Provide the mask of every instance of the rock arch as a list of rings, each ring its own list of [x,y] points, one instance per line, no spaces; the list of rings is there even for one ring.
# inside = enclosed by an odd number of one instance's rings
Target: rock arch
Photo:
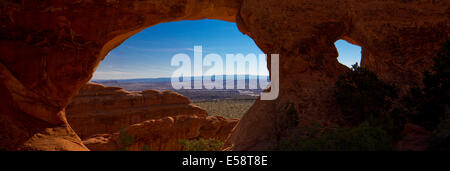
[[[448,1],[422,1],[418,2],[387,0],[330,0],[326,1],[308,0],[289,1],[269,0],[177,0],[128,1],[110,0],[94,1],[90,0],[72,1],[21,1],[5,0],[0,3],[0,52],[0,89],[1,95],[0,114],[0,147],[13,150],[87,150],[70,127],[65,118],[64,109],[83,84],[89,80],[99,63],[109,51],[134,34],[153,25],[164,22],[210,18],[236,22],[241,32],[248,34],[265,53],[280,53],[280,97],[274,101],[257,101],[242,119],[228,139],[227,144],[234,150],[258,150],[265,149],[276,143],[279,137],[289,133],[281,126],[286,120],[282,110],[288,104],[293,104],[297,111],[301,126],[315,122],[325,124],[337,120],[330,95],[337,75],[345,71],[345,67],[338,65],[336,49],[333,44],[337,39],[343,39],[362,47],[362,65],[378,72],[382,78],[405,87],[419,82],[421,72],[431,64],[431,58],[448,35]]]

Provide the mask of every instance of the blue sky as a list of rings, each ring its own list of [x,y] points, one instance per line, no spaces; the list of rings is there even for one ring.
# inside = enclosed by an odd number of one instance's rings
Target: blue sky
[[[361,47],[351,44],[343,40],[339,40],[335,42],[335,45],[337,49],[339,54],[338,61],[342,64],[346,65],[346,66],[350,67],[357,62],[360,64],[361,58]]]
[[[252,53],[257,54],[264,54],[256,45],[253,40],[239,31],[235,23],[216,20],[198,20],[194,21],[183,21],[160,24],[149,28],[131,37],[118,47],[111,51],[105,59],[101,63],[94,75],[93,79],[100,79],[104,80],[115,79],[148,78],[170,77],[178,67],[171,66],[171,59],[175,54],[184,53],[190,56],[193,62],[194,46],[202,46],[203,50],[203,56],[211,53],[215,53],[221,55],[225,64],[225,55],[230,53],[233,54],[241,53],[245,55]],[[337,41],[336,45],[341,55],[350,58],[340,59],[342,63],[348,65],[354,64],[356,59],[360,57],[360,50],[358,46],[351,45],[343,41]],[[267,70],[260,75],[267,75]],[[203,71],[209,70],[206,66]]]

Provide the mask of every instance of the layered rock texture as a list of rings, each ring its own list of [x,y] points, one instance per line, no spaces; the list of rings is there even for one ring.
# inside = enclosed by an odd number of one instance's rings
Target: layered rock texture
[[[277,143],[278,139],[286,134],[286,126],[285,106],[292,103],[298,112],[299,126],[314,123],[327,124],[335,121],[336,112],[333,99],[329,97],[334,89],[334,82],[339,74],[344,72],[348,69],[337,62],[337,50],[332,44],[340,38],[362,47],[362,65],[375,71],[386,81],[396,83],[405,90],[412,85],[418,84],[423,70],[431,65],[431,59],[448,36],[449,24],[449,1],[424,0],[420,1],[374,0],[291,0],[287,1],[271,0],[130,0],[126,1],[110,0],[82,0],[78,1],[36,0],[19,1],[13,0],[2,0],[0,4],[0,80],[0,148],[11,150],[88,150],[66,121],[65,108],[78,91],[91,77],[97,66],[107,53],[131,36],[144,29],[163,22],[211,18],[236,22],[241,32],[250,36],[265,53],[280,53],[280,95],[276,101],[257,101],[239,122],[227,142],[231,150],[261,150]]]
[[[208,116],[205,110],[191,104],[191,101],[186,97],[172,91],[166,91],[162,92],[154,90],[148,90],[140,92],[129,92],[117,87],[106,87],[100,84],[92,83],[88,83],[80,89],[79,93],[66,108],[67,119],[73,129],[81,138],[89,150],[102,151],[130,150],[143,150],[143,147],[153,151],[183,150],[178,140],[186,139],[186,140],[203,138],[204,139],[214,139],[225,141],[231,131],[237,123],[238,119],[228,119],[218,116]],[[129,136],[132,140],[131,144],[124,145],[121,136]],[[126,134],[122,134],[125,130]]]
[[[238,119],[228,119],[218,116],[213,116],[203,117],[182,115],[171,117],[166,117],[159,119],[149,120],[133,125],[113,134],[102,134],[94,136],[82,142],[91,150],[96,151],[126,150],[135,151],[149,150],[152,151],[178,151],[183,149],[179,142],[181,140],[202,139],[216,139],[221,141],[225,141],[231,131],[237,123]],[[124,136],[128,136],[133,137],[131,141],[122,140]]]
[[[93,83],[89,83],[82,87],[79,93],[68,106],[66,110],[67,119],[71,126],[79,136],[83,139],[95,134],[108,134],[116,132],[125,127],[148,120],[155,119],[159,119],[168,116],[172,116],[185,115],[190,116],[207,117],[207,111],[191,104],[190,100],[186,97],[171,91],[162,92],[154,90],[149,90],[141,92],[129,92],[117,87],[106,87],[100,84]]]

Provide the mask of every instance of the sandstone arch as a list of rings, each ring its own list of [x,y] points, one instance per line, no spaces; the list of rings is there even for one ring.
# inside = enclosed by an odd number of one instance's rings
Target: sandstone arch
[[[242,119],[227,141],[233,150],[261,150],[273,145],[279,137],[289,133],[278,127],[284,123],[283,108],[288,103],[294,104],[300,119],[300,125],[318,121],[323,124],[334,121],[333,100],[329,98],[337,75],[347,69],[336,61],[337,53],[333,43],[339,39],[344,39],[362,47],[362,65],[377,71],[384,79],[397,83],[404,87],[418,82],[421,72],[431,64],[431,58],[448,35],[448,10],[449,2],[429,0],[423,1],[371,0],[303,0],[293,1],[265,0],[173,0],[131,1],[108,0],[94,1],[90,0],[70,1],[20,1],[6,0],[0,2],[0,52],[0,89],[1,95],[0,114],[0,147],[13,150],[87,150],[65,120],[64,109],[83,84],[89,80],[99,63],[109,51],[134,34],[145,28],[164,22],[207,18],[236,21],[241,32],[248,34],[265,53],[280,53],[280,97],[275,101],[257,101]]]
[[[0,133],[0,146],[7,149],[34,150],[79,150],[86,149],[79,139],[67,123],[64,112],[64,108],[78,91],[91,77],[99,63],[109,51],[134,34],[148,27],[164,22],[209,18],[233,21],[240,5],[239,0],[221,0],[215,1],[191,0],[121,1],[117,0],[91,1],[52,1],[2,1],[0,5],[2,17],[1,41],[0,46],[2,52],[0,65],[2,82],[2,110],[0,122],[2,129]]]

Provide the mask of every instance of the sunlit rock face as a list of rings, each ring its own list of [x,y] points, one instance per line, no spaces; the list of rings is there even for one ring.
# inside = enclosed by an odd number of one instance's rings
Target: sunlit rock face
[[[1,101],[0,106],[0,147],[9,150],[88,150],[66,121],[65,108],[78,91],[91,77],[98,65],[108,52],[131,36],[144,29],[163,22],[209,18],[236,22],[241,32],[248,34],[265,53],[280,53],[280,97],[274,101],[257,101],[240,121],[226,143],[234,150],[259,150],[268,148],[287,132],[283,126],[287,121],[284,110],[287,104],[293,105],[298,113],[299,125],[305,125],[317,122],[324,125],[338,121],[331,94],[336,77],[347,69],[336,60],[338,55],[333,43],[340,38],[362,47],[362,65],[375,71],[386,81],[396,83],[404,89],[419,82],[422,71],[431,65],[431,59],[448,35],[448,1],[347,0],[300,0],[296,1],[262,0],[159,0],[141,1],[137,0],[121,1],[104,0],[96,1],[45,1],[29,0],[25,1],[3,0],[0,4],[0,82]]]
[[[71,126],[79,136],[83,139],[96,134],[108,134],[116,132],[125,127],[148,120],[155,119],[159,119],[164,117],[181,115],[207,117],[207,112],[199,107],[192,105],[190,100],[186,97],[180,94],[170,91],[163,92],[151,90],[140,92],[129,92],[117,87],[106,87],[100,84],[92,83],[88,83],[80,89],[79,93],[72,101],[66,109],[66,113],[67,119]]]
[[[182,95],[172,91],[167,91],[147,90],[140,92],[130,92],[118,87],[107,87],[100,84],[89,82],[81,88],[77,96],[76,95],[66,109],[66,113],[67,119],[73,129],[82,140],[89,150],[98,151],[113,151],[126,149],[127,150],[143,150],[144,147],[153,151],[166,151],[183,150],[179,141],[184,139],[188,140],[195,139],[216,139],[224,142],[238,121],[237,119],[228,119],[218,116],[209,116],[205,110],[192,104],[188,98]],[[123,145],[121,141],[121,136],[131,136],[133,140],[132,144]],[[121,131],[126,131],[126,135],[120,135]]]
[[[120,131],[110,134],[99,134],[85,140],[83,142],[91,151],[114,151],[121,150],[140,151],[144,149],[154,151],[179,151],[184,149],[179,140],[204,139],[215,139],[221,141],[225,141],[230,132],[237,123],[238,119],[228,119],[218,116],[201,117],[189,115],[178,115],[171,117],[165,117],[158,119],[147,120],[143,122],[129,126]],[[129,136],[133,137],[132,143],[128,144],[121,139],[121,136]]]

